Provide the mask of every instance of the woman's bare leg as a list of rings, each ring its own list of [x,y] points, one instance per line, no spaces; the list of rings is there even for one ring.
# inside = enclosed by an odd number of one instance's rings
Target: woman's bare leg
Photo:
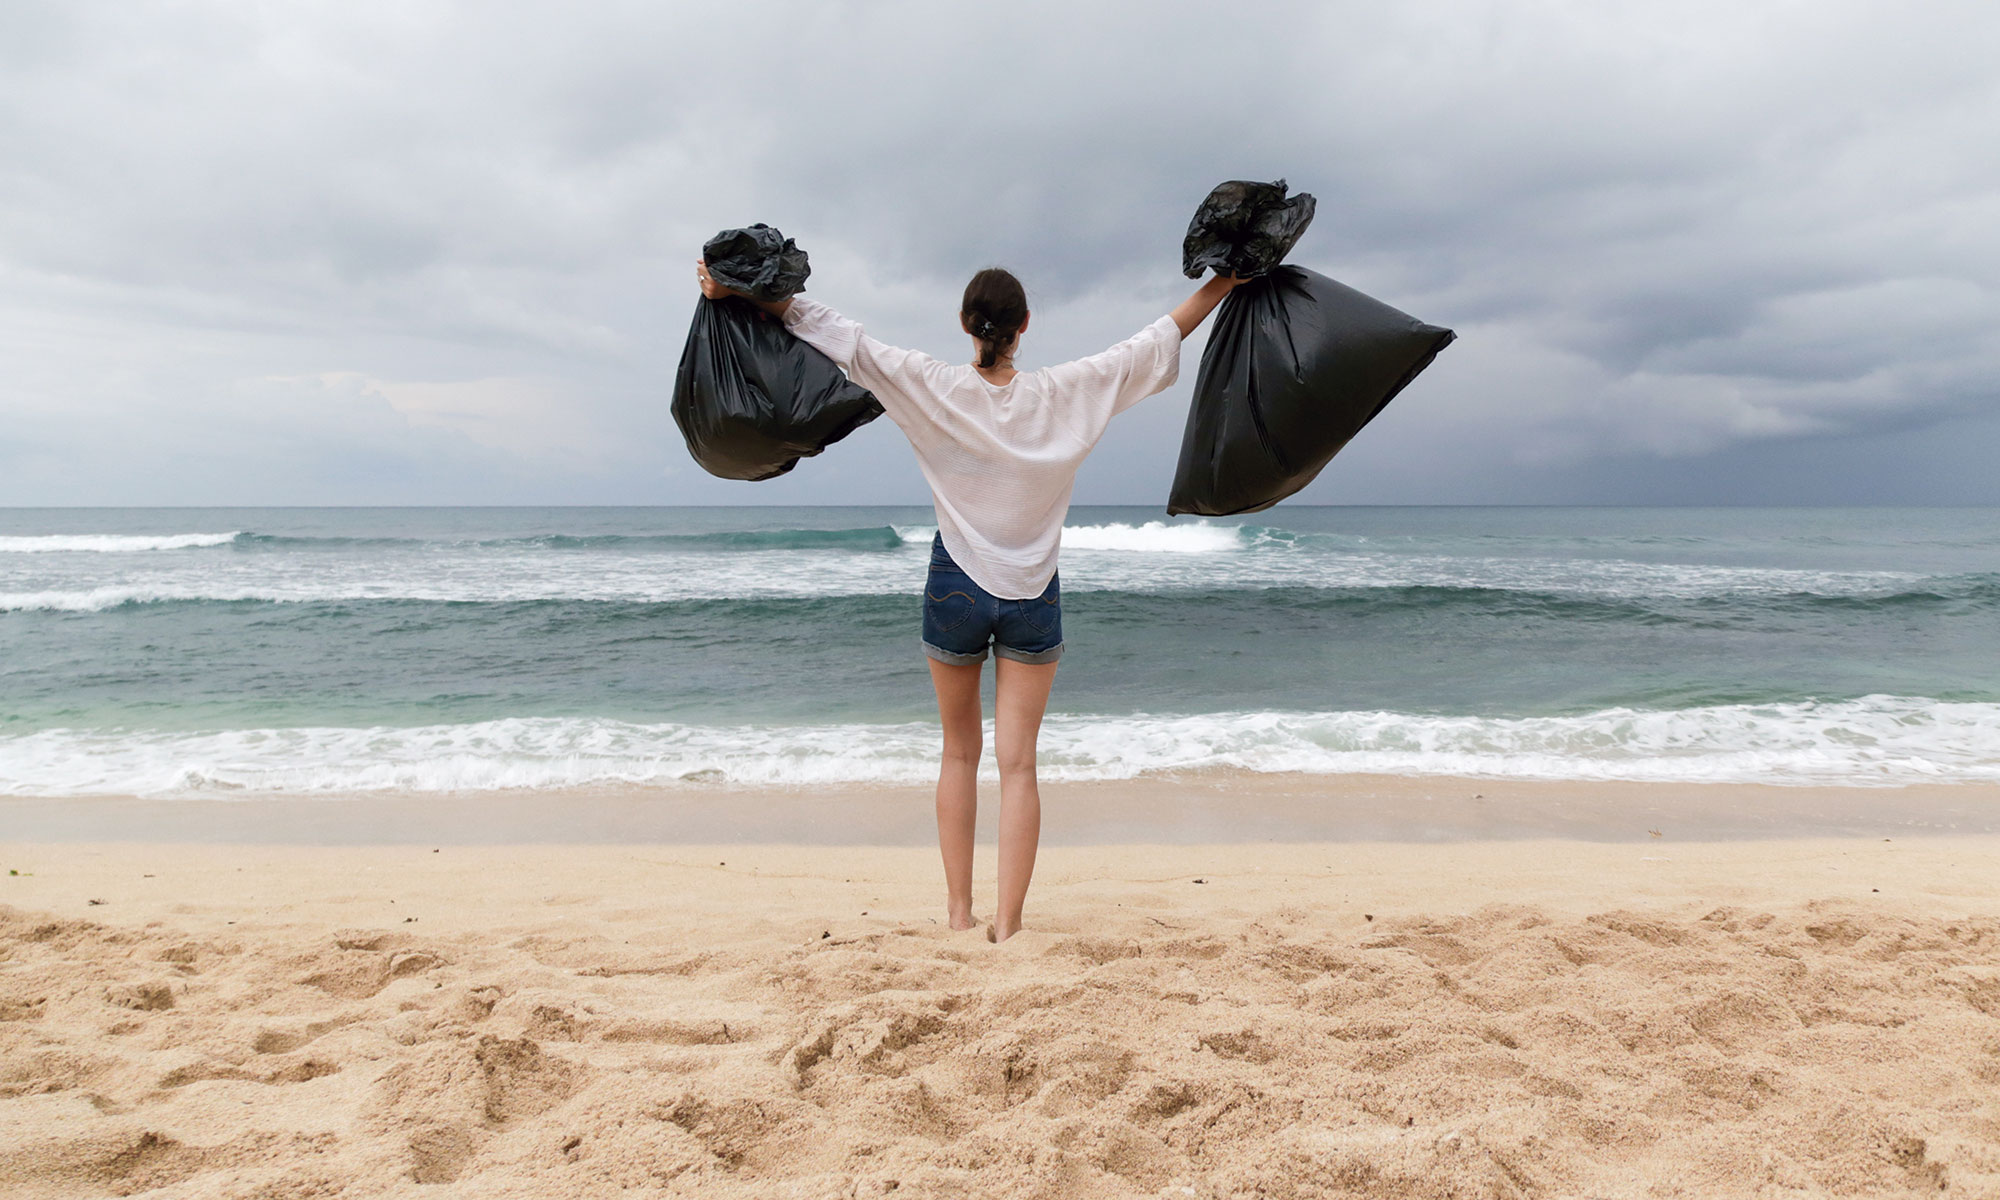
[[[943,747],[936,797],[936,815],[948,892],[948,917],[953,930],[971,929],[974,924],[971,896],[973,847],[976,821],[976,774],[982,748],[982,721],[979,689],[982,664],[949,665],[927,657],[936,693],[943,731]]]
[[[1036,767],[1036,752],[1039,730],[1058,664],[1027,664],[996,657],[996,699],[995,738],[1002,793],[999,829],[999,895],[993,933],[995,941],[1004,941],[1020,929],[1025,896],[1032,877],[1038,845],[1041,815]]]

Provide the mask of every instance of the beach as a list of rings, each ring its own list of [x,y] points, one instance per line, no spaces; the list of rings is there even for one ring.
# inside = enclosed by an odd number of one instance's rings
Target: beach
[[[1418,807],[1360,837],[1105,842],[1053,820],[1023,933],[1000,946],[944,928],[936,852],[899,833],[864,846],[735,839],[689,842],[302,841],[269,804],[244,804],[233,840],[119,840],[148,803],[131,799],[92,840],[82,824],[0,847],[0,1190],[11,1197],[606,1196],[1449,1196],[1992,1195],[2000,1190],[2000,838],[1990,831],[1771,834],[1577,825],[1554,837],[1532,820],[1451,838]],[[1730,812],[1791,795],[1798,829],[1843,811],[1992,811],[2000,797],[1984,786],[1906,797],[1893,789],[1665,790],[1654,784],[1654,810]],[[1167,812],[1214,806],[1217,781],[1131,783]],[[1286,785],[1238,779],[1241,811],[1281,810]],[[1493,785],[1463,779],[1427,784],[1462,814]],[[797,794],[727,794],[737,812],[797,810]],[[1050,810],[1116,806],[1072,785],[1048,789]],[[977,898],[991,905],[991,847],[981,846]],[[892,829],[920,828],[927,813],[904,809]],[[1630,791],[1603,807],[1636,816]]]

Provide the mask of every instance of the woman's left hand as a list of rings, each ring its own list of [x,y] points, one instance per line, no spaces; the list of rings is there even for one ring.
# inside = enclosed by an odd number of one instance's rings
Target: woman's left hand
[[[1251,281],[1251,277],[1232,277],[1216,271],[1200,287],[1170,314],[1183,339],[1187,338],[1228,294],[1238,286]]]

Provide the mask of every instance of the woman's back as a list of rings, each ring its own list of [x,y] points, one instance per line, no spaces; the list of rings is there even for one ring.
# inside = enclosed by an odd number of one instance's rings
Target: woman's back
[[[1037,596],[1055,573],[1062,526],[1078,469],[1115,414],[1170,385],[1177,379],[1181,334],[1173,319],[1164,316],[1130,339],[1096,355],[1040,370],[1018,372],[1005,384],[991,383],[969,364],[948,364],[919,352],[890,347],[866,335],[858,324],[805,297],[795,297],[785,314],[787,328],[825,354],[871,391],[908,437],[935,498],[941,535],[948,551],[973,580],[999,597]]]

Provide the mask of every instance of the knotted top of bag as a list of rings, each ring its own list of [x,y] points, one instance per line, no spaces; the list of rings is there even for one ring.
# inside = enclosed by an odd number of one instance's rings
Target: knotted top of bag
[[[711,277],[723,286],[766,302],[784,300],[802,291],[810,271],[807,253],[776,229],[761,223],[746,228],[725,230],[704,244],[703,257]]]
[[[1261,276],[1277,266],[1291,250],[1314,217],[1316,202],[1312,195],[1301,192],[1287,199],[1284,179],[1272,182],[1232,181],[1217,185],[1202,202],[1189,226],[1183,245],[1184,275],[1197,280],[1209,268],[1241,278]]]

